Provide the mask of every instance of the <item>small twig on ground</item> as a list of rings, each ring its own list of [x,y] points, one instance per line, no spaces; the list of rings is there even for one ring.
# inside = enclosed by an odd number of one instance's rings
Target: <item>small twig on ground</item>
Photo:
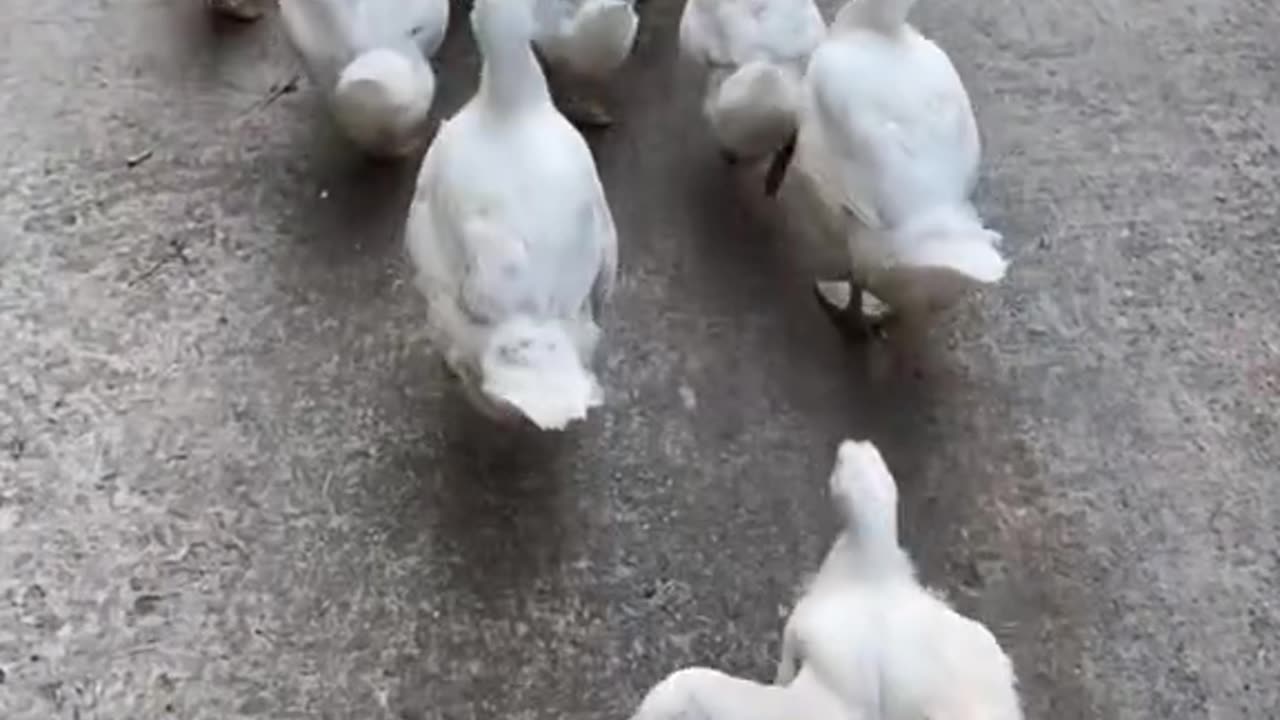
[[[287,94],[297,91],[301,79],[300,75],[295,73],[283,83],[279,83],[272,87],[262,106],[265,107],[273,103],[281,97]]]
[[[244,114],[248,115],[264,109],[272,104],[285,95],[295,92],[298,89],[301,78],[300,74],[295,73],[283,82],[278,82],[273,84],[264,98],[249,108]]]
[[[128,168],[135,168],[148,160],[155,154],[153,149],[149,148],[128,157],[127,157],[125,161]]]
[[[160,271],[163,267],[174,259],[172,255],[167,255],[152,264],[149,268],[133,279],[129,281],[128,286],[135,287],[149,279]]]
[[[128,287],[134,287],[146,281],[155,275],[167,265],[176,260],[185,265],[190,265],[190,259],[186,254],[185,240],[177,239],[171,239],[169,243],[170,251],[156,261],[146,270],[128,282]]]

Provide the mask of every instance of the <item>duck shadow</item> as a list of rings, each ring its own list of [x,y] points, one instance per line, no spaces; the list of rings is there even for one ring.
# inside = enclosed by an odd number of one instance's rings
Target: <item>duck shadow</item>
[[[300,235],[304,243],[320,257],[336,263],[362,256],[386,254],[398,245],[413,194],[420,155],[397,159],[372,158],[362,153],[344,138],[327,117],[317,117],[308,146],[312,152],[304,170],[307,180],[295,184],[303,193],[294,196],[294,206],[304,221]],[[317,106],[315,116],[324,110]]]
[[[408,401],[400,423],[405,427],[422,426],[421,418],[432,418],[423,430],[405,434],[411,440],[398,451],[399,460],[385,471],[386,478],[372,477],[370,483],[408,483],[394,496],[394,506],[385,516],[390,546],[401,546],[424,542],[447,568],[450,586],[464,588],[477,603],[488,604],[520,596],[559,566],[571,539],[567,515],[576,511],[565,478],[571,478],[574,451],[581,441],[581,428],[573,428],[563,433],[544,433],[531,426],[499,424],[475,410],[454,378],[442,369],[437,377],[412,379],[410,387],[437,386],[442,391]],[[424,374],[410,369],[409,375]]]
[[[155,11],[164,13],[160,31],[173,40],[180,53],[192,62],[184,63],[183,74],[194,72],[199,83],[210,89],[225,89],[231,75],[251,76],[269,65],[268,59],[276,42],[272,27],[276,20],[274,9],[256,21],[247,22],[234,20],[212,11],[203,0],[196,0],[191,2],[169,3],[162,8],[157,2]],[[156,68],[161,72],[167,72],[169,68]]]

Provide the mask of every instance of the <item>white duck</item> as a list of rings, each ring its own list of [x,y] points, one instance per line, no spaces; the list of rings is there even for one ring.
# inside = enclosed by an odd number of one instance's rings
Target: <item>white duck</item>
[[[829,298],[832,285],[819,283],[819,299],[852,329],[864,329],[865,319],[883,320],[889,313],[920,316],[951,305],[970,289],[1000,281],[1008,265],[998,250],[1001,235],[985,227],[969,199],[976,182],[980,157],[979,133],[966,89],[945,52],[905,22],[914,0],[852,0],[839,11],[828,36],[813,55],[805,77],[791,177],[814,204],[813,213],[833,243],[846,247],[852,265],[849,299],[841,314]]]
[[[427,59],[440,48],[448,23],[449,0],[280,0],[280,11],[286,34],[302,59],[309,77],[326,92],[338,124],[363,150],[378,156],[404,156],[419,150],[428,140],[428,116],[435,93],[436,79]]]
[[[1020,720],[1022,716],[1012,664],[986,627],[955,612],[936,594],[921,586],[897,536],[897,488],[879,452],[872,443],[846,441],[840,447],[830,481],[833,500],[846,527],[786,623],[777,683],[785,685],[811,671],[821,684],[839,697],[851,717],[878,720]]]
[[[423,163],[406,228],[406,244],[417,270],[417,285],[427,298],[433,339],[481,409],[506,418],[523,416],[541,429],[561,429],[602,403],[602,391],[589,365],[600,331],[597,322],[613,290],[617,261],[617,240],[614,222],[591,154],[581,135],[555,108],[531,46],[534,22],[527,3],[505,0],[476,0],[470,20],[484,60],[478,92],[456,116],[443,124]]]
[[[813,0],[687,0],[679,26],[679,44],[682,54],[704,69],[707,83],[703,111],[726,158],[731,162],[741,159],[757,159],[782,149],[796,133],[796,109],[802,77],[811,54],[825,37],[826,24]]]
[[[535,24],[534,44],[548,64],[551,78],[558,87],[562,110],[576,124],[588,127],[605,127],[614,123],[611,114],[596,100],[569,93],[565,86],[575,85],[599,86],[603,79],[617,69],[629,56],[635,41],[639,20],[635,7],[638,0],[530,0],[534,3]]]

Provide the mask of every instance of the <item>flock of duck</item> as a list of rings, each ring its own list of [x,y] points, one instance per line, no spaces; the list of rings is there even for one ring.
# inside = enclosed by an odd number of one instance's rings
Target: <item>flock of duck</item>
[[[618,273],[618,233],[591,153],[578,126],[610,127],[609,109],[582,89],[606,79],[631,53],[639,22],[634,0],[474,0],[470,23],[484,63],[475,97],[437,130],[422,163],[405,227],[405,240],[426,305],[432,341],[477,407],[498,422],[529,423],[542,430],[561,430],[603,403],[604,393],[590,365]],[[926,317],[1005,274],[999,234],[985,227],[970,199],[981,159],[978,129],[966,90],[945,52],[907,23],[914,0],[849,0],[828,25],[812,0],[687,0],[680,23],[679,46],[707,86],[702,110],[727,162],[764,169],[762,195],[774,195],[784,183],[806,200],[804,219],[847,259],[840,271],[814,284],[819,300],[844,330],[864,337],[896,320]],[[1013,667],[991,633],[921,585],[898,539],[896,482],[872,443],[845,441],[838,450],[829,488],[844,529],[785,624],[778,676],[770,686],[704,668],[684,668],[647,693],[636,719],[1020,719]],[[336,122],[352,141],[374,155],[410,155],[426,146],[436,79],[428,59],[440,48],[448,21],[450,0],[279,0],[281,22],[314,83],[324,91]],[[261,16],[265,0],[207,0],[215,9],[247,20]]]

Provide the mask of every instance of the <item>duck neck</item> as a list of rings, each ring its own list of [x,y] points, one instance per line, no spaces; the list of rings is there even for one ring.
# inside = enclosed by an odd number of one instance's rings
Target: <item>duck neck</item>
[[[480,79],[480,95],[491,105],[506,108],[513,108],[550,100],[546,80],[531,49],[527,47],[521,52],[515,50],[499,55],[487,54]]]
[[[479,94],[487,103],[504,108],[512,108],[550,100],[547,82],[532,50],[532,19],[528,14],[528,9],[511,0],[478,0],[473,23],[477,41],[484,59]]]
[[[917,0],[850,0],[837,14],[833,27],[838,30],[858,29],[870,29],[893,35],[901,30],[907,22],[907,17]]]

